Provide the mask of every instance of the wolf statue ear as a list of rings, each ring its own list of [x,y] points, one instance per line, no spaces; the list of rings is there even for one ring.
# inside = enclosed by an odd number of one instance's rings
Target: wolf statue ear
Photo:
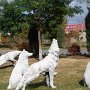
[[[53,38],[53,42],[54,41],[57,39]]]
[[[58,40],[54,38],[53,38],[54,41]]]
[[[25,49],[22,50],[25,51]]]

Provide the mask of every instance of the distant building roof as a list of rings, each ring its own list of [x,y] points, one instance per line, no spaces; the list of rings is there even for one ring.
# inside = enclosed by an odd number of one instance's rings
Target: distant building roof
[[[66,26],[65,31],[65,32],[76,31],[78,32],[81,31],[85,30],[85,23],[80,23],[82,24],[70,24]]]

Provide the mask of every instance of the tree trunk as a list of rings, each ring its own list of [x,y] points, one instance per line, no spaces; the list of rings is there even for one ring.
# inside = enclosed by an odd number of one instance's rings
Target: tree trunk
[[[38,36],[39,48],[39,60],[40,60],[44,59],[42,57],[42,51],[41,38],[41,34],[39,29],[38,32]]]

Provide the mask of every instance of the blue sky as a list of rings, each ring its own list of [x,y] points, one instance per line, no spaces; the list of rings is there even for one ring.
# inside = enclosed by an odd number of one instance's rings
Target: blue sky
[[[71,6],[75,6],[76,5],[81,6],[82,10],[83,8],[83,13],[81,14],[76,14],[74,17],[70,18],[72,17],[68,17],[68,24],[77,24],[84,23],[85,22],[85,18],[88,13],[87,4],[84,2],[80,4],[81,3],[77,2],[74,0],[71,4]]]

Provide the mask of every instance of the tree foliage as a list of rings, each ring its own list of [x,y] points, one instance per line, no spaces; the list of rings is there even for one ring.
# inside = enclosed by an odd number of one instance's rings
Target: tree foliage
[[[21,27],[20,26],[21,23],[25,22],[32,23],[36,23],[38,27],[39,31],[41,28],[41,31],[45,32],[46,30],[50,31],[52,27],[53,28],[56,28],[58,23],[59,24],[62,23],[63,19],[63,16],[69,15],[73,15],[73,13],[78,13],[80,9],[76,6],[75,8],[70,7],[69,5],[72,0],[15,0],[11,2],[8,2],[4,0],[2,0],[1,5],[3,7],[2,11],[3,15],[2,13],[3,18],[0,20],[0,24],[2,28],[0,29],[6,32],[10,32],[14,33],[16,32],[20,32]]]
[[[3,7],[1,11],[2,15],[1,14],[2,18],[0,18],[0,22],[1,30],[5,33],[9,33],[7,32],[11,33],[12,36],[16,34],[16,33],[20,33],[22,29],[22,24],[26,22],[24,19],[25,19],[25,15],[22,14],[22,10],[21,12],[19,8],[17,8],[16,3],[12,1],[11,3],[10,1],[10,3],[4,0],[1,1],[3,2],[0,3],[2,7]]]

